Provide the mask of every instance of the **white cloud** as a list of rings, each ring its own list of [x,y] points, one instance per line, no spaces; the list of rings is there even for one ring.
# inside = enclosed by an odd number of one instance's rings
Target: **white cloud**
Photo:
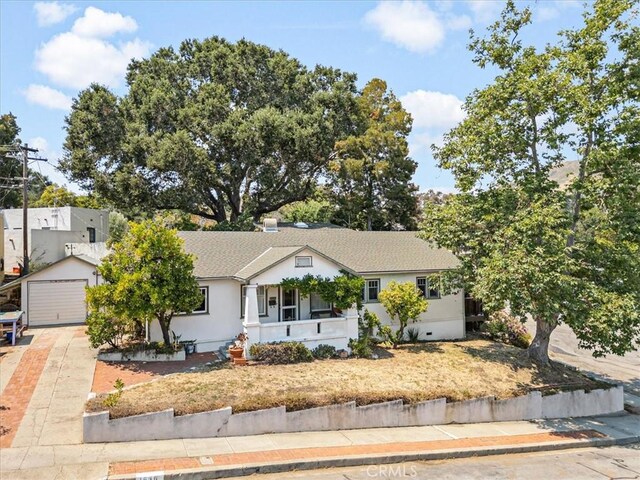
[[[505,5],[505,2],[490,0],[467,0],[467,3],[474,16],[474,20],[479,23],[489,23],[498,19],[500,12]]]
[[[74,13],[77,9],[74,5],[62,3],[55,1],[51,2],[36,2],[33,7],[36,13],[36,17],[38,26],[50,26],[62,22],[70,15]]]
[[[454,95],[433,91],[418,90],[408,93],[401,97],[400,100],[405,108],[412,116],[414,120],[413,126],[427,128],[450,128],[454,126],[464,118],[464,113],[462,109],[463,102]]]
[[[432,51],[443,42],[445,35],[445,27],[438,15],[422,2],[405,0],[401,2],[381,2],[373,9],[366,13],[365,22],[377,29],[384,39],[414,52],[423,53]]]
[[[132,17],[126,16],[126,17],[119,13],[110,13],[91,6],[85,9],[84,15],[76,20],[73,25],[71,32],[79,36],[86,37],[105,38],[120,32],[125,33],[132,33],[136,31],[138,27],[137,23]]]
[[[133,32],[138,26],[131,17],[124,17],[118,13],[107,13],[93,7],[88,7],[83,16],[74,23],[72,30],[55,36],[38,48],[35,54],[35,68],[57,85],[76,89],[85,88],[93,82],[105,84],[111,87],[117,87],[122,82],[127,66],[132,59],[147,56],[152,45],[137,38],[131,41],[116,44],[101,38],[120,32]]]
[[[48,151],[49,145],[46,139],[40,136],[29,139],[28,143],[30,147],[39,150],[39,155],[42,156]]]
[[[446,15],[446,24],[448,29],[453,30],[465,30],[469,29],[472,25],[472,20],[469,16],[465,15],[455,16],[457,15]]]
[[[576,0],[556,0],[556,1],[538,5],[534,8],[534,12],[537,16],[537,20],[542,21],[549,21],[557,18],[566,10],[570,8],[580,8],[581,6],[580,2]]]
[[[68,110],[71,108],[72,100],[70,97],[59,91],[44,85],[30,84],[24,92],[23,92],[29,103],[35,104],[52,109]]]

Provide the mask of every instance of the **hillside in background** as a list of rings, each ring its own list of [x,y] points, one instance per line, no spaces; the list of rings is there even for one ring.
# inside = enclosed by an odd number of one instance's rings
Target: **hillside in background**
[[[578,172],[579,168],[579,161],[575,160],[573,161],[566,161],[563,165],[552,170],[549,175],[552,180],[556,181],[559,185],[561,189],[565,189],[569,184],[576,176]]]

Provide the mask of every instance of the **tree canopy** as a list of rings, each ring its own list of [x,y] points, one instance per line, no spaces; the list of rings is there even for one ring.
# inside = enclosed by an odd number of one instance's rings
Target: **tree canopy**
[[[471,92],[465,103],[466,118],[445,136],[444,146],[433,149],[440,166],[453,172],[460,194],[447,198],[443,204],[427,203],[425,237],[451,250],[461,259],[463,283],[492,312],[508,307],[513,314],[523,319],[530,315],[537,323],[536,335],[529,349],[531,357],[547,363],[550,332],[562,321],[575,331],[582,347],[593,349],[595,355],[624,353],[635,348],[640,337],[640,31],[632,21],[634,0],[598,0],[586,8],[582,27],[560,33],[557,42],[540,49],[524,44],[520,32],[531,22],[531,11],[518,9],[509,1],[499,20],[489,28],[487,38],[473,37],[470,46],[476,65],[499,71],[489,86]],[[563,191],[548,174],[568,159],[578,159],[579,172]]]
[[[290,203],[306,199],[314,190],[318,178],[331,159],[336,141],[345,137],[353,130],[355,111],[355,75],[319,65],[310,70],[288,54],[245,40],[232,43],[218,37],[201,40],[185,40],[177,51],[170,47],[160,49],[149,58],[130,63],[127,74],[128,92],[120,98],[105,87],[94,84],[79,94],[66,121],[67,134],[61,167],[69,178],[106,199],[123,211],[134,206],[149,212],[158,209],[177,209],[220,222],[234,222],[247,213],[255,219]]]
[[[52,184],[45,187],[40,196],[36,201],[32,202],[30,206],[35,207],[56,207],[70,206],[84,208],[100,209],[105,206],[101,200],[94,195],[79,195],[69,190],[66,187]]]
[[[0,115],[0,209],[9,208],[14,208],[22,206],[22,184],[21,180],[22,176],[22,160],[19,158],[15,158],[15,151],[7,147],[20,145],[21,141],[19,137],[20,129],[15,115],[10,113]],[[50,184],[49,178],[29,168],[28,171],[28,197],[30,202],[39,198],[46,186]]]
[[[175,230],[170,230],[152,221],[146,221],[139,224],[132,223],[119,241],[112,244],[113,252],[104,258],[98,269],[105,283],[87,289],[87,302],[92,308],[91,314],[99,317],[100,323],[112,321],[157,320],[161,328],[165,345],[171,345],[170,326],[173,315],[180,312],[190,312],[200,304],[202,300],[197,281],[193,273],[193,256],[185,253],[183,249],[183,243]],[[106,311],[109,315],[103,318]]]
[[[418,164],[409,157],[407,138],[411,130],[412,119],[395,95],[388,90],[386,82],[373,78],[364,88],[357,100],[359,116],[358,129],[346,138],[336,143],[337,156],[330,163],[328,181],[329,197],[336,207],[333,219],[335,223],[352,228],[367,230],[415,229],[417,213],[416,187],[411,181]]]

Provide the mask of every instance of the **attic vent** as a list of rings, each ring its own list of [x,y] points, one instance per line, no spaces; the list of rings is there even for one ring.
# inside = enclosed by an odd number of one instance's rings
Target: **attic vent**
[[[296,228],[306,229],[310,227],[309,226],[307,223],[303,222],[298,222],[294,223],[294,225]]]
[[[266,232],[278,232],[278,226],[277,219],[273,218],[267,218],[265,219],[264,220],[263,227],[263,231]]]

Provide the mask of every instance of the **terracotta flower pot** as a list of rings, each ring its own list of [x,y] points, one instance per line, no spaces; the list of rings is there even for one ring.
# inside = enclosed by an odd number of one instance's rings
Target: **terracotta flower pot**
[[[244,348],[240,347],[231,347],[228,349],[230,356],[231,354],[232,359],[241,358],[243,357],[244,353]]]

